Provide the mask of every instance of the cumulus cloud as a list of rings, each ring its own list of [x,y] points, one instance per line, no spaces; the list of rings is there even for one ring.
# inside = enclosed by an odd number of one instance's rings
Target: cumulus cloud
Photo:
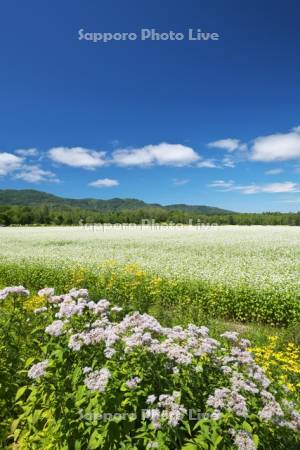
[[[239,162],[236,160],[243,160],[247,159],[250,161],[265,162],[293,160],[300,160],[300,126],[297,126],[288,132],[284,133],[276,133],[264,136],[257,136],[249,145],[249,153],[248,150],[248,144],[242,143],[239,139],[227,138],[208,143],[208,147],[218,149],[224,150],[230,153],[234,153],[238,155],[238,158],[235,157],[235,161],[231,160],[228,165],[224,159],[222,166],[234,167],[235,162]]]
[[[39,151],[35,148],[29,148],[27,149],[19,149],[15,151],[15,153],[23,157],[35,157],[39,155]]]
[[[94,169],[98,167],[101,167],[106,164],[105,157],[106,152],[92,150],[80,147],[56,147],[48,150],[48,155],[51,160],[57,163],[77,168]]]
[[[252,148],[251,159],[255,161],[266,162],[274,161],[278,161],[293,160],[300,159],[300,127],[295,127],[291,132],[285,133],[281,133],[264,136],[259,137],[254,140]]]
[[[239,139],[227,138],[211,142],[208,145],[208,147],[213,148],[224,150],[231,152],[238,150],[245,150],[247,149],[246,145],[242,143]]]
[[[25,158],[14,154],[4,152],[0,154],[0,176],[11,176],[15,179],[22,180],[31,183],[37,183],[45,181],[54,182],[59,182],[59,180],[55,174],[50,171],[44,170],[38,165],[34,165],[26,164]]]
[[[279,193],[300,192],[300,184],[288,181],[280,183],[260,184],[240,185],[236,185],[234,181],[231,180],[227,182],[223,180],[217,180],[210,184],[209,183],[209,187],[214,187],[221,191],[226,192],[230,192],[235,191],[239,192],[243,194],[271,193]]]
[[[105,178],[103,179],[99,179],[89,183],[89,186],[100,188],[106,188],[119,186],[119,181],[114,179]]]
[[[30,183],[52,182],[56,182],[56,183],[60,181],[54,173],[50,171],[44,170],[37,165],[23,165],[21,170],[16,173],[14,177],[15,179],[19,179]]]
[[[191,148],[180,144],[171,144],[163,142],[157,145],[148,145],[141,148],[131,149],[119,149],[113,152],[112,162],[117,165],[122,166],[149,166],[154,165],[177,166],[185,166],[190,165],[200,160],[200,155]]]
[[[3,153],[0,153],[0,176],[5,176],[17,170],[21,167],[23,162],[23,158],[20,157],[10,153],[5,152],[1,152]]]

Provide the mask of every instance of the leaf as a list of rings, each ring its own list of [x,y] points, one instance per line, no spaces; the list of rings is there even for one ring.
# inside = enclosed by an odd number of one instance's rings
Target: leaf
[[[197,445],[190,443],[185,444],[182,448],[182,450],[197,450],[198,446],[197,448]]]
[[[242,424],[243,429],[247,432],[250,433],[252,433],[252,429],[253,430],[251,426],[248,422],[244,421]]]
[[[12,422],[11,427],[11,429],[10,427],[12,433],[14,433],[16,430],[19,423],[20,419],[16,419]]]
[[[81,450],[81,445],[80,441],[76,440],[75,443],[75,448],[74,446],[75,450]]]
[[[258,448],[259,440],[259,439],[258,435],[254,434],[252,438],[253,438],[253,441]]]
[[[216,447],[222,442],[223,438],[222,436],[218,436],[215,440],[214,438],[214,443]]]
[[[24,387],[19,388],[16,394],[16,398],[15,396],[16,401],[22,397],[22,396],[26,391],[27,390],[27,386],[22,386]]]
[[[97,430],[95,430],[92,434],[89,441],[88,445],[88,449],[90,450],[94,450],[99,448],[103,440],[102,436],[99,434]]]

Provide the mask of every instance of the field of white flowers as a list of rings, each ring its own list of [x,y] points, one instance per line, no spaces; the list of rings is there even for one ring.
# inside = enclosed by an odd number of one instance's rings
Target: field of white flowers
[[[214,227],[184,227],[180,229],[157,229],[148,227],[124,228],[107,228],[103,231],[102,227],[98,227],[94,230],[82,227],[42,227],[0,228],[0,261],[40,261],[55,266],[69,266],[77,263],[94,269],[101,263],[114,260],[120,264],[135,263],[147,270],[162,276],[180,277],[218,282],[234,285],[246,283],[259,288],[276,287],[283,289],[299,290],[300,258],[300,228],[283,226],[218,226]]]

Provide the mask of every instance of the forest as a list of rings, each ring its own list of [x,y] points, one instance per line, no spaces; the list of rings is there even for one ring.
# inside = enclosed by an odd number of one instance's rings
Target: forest
[[[186,224],[193,223],[227,225],[281,225],[300,226],[300,212],[294,213],[267,212],[263,213],[235,213],[213,214],[202,214],[198,212],[167,209],[146,206],[146,208],[117,210],[100,211],[75,207],[62,207],[60,206],[52,207],[46,204],[42,204],[38,206],[14,205],[0,205],[0,226],[23,225],[75,225],[87,223],[133,223],[140,224],[143,220],[150,219],[160,224],[169,223],[179,223]]]

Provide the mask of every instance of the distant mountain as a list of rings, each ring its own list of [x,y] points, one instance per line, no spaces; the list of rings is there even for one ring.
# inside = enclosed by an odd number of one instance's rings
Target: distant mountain
[[[89,198],[83,199],[72,199],[59,197],[51,194],[35,190],[20,190],[9,189],[5,190],[0,190],[0,205],[13,205],[36,206],[46,205],[50,208],[57,209],[55,208],[66,209],[78,208],[100,212],[138,210],[143,209],[155,209],[162,210],[191,212],[210,215],[219,214],[232,214],[232,211],[219,208],[202,205],[195,205],[177,204],[164,206],[159,204],[150,204],[138,199],[127,199],[115,198],[107,200]]]

